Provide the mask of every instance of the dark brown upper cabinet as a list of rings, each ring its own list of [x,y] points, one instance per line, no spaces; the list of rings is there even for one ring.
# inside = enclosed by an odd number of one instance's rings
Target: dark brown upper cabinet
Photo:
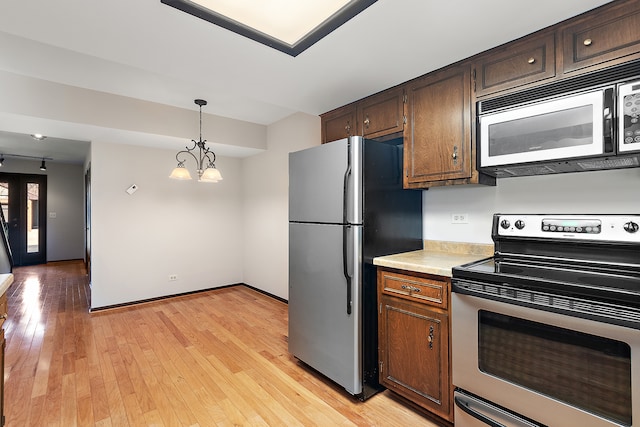
[[[562,42],[563,73],[572,73],[578,70],[592,71],[640,58],[640,0],[628,0],[626,1],[615,1],[566,23],[560,27],[559,32]]]
[[[551,31],[501,46],[477,57],[473,64],[475,77],[475,92],[478,97],[531,83],[544,81],[556,77],[555,46],[555,33]]]
[[[407,85],[407,124],[404,134],[404,165],[405,169],[404,188],[418,188],[427,187],[426,183],[471,177],[471,66],[467,63],[462,65],[452,66],[415,80]]]
[[[325,143],[345,138],[354,135],[358,135],[357,119],[356,112],[356,104],[354,103],[341,107],[321,115],[321,135],[322,143]]]
[[[362,136],[369,138],[376,138],[383,137],[403,131],[405,122],[404,109],[404,87],[396,87],[366,98],[359,102],[357,106],[358,124],[362,130]]]

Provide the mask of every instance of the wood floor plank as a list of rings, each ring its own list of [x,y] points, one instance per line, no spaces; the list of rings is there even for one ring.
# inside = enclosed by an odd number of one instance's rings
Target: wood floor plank
[[[343,389],[295,359],[287,350],[288,318],[287,304],[243,286],[236,286],[113,309],[89,313],[90,289],[82,262],[60,262],[14,269],[14,282],[7,292],[9,313],[5,326],[7,342],[5,360],[5,409],[8,426],[120,426],[199,427],[222,426],[371,426],[390,427],[416,425],[431,427],[440,426],[387,391],[380,393],[363,403],[346,393]]]

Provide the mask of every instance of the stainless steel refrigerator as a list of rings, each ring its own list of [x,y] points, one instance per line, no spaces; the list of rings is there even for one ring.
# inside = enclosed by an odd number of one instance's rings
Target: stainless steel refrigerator
[[[365,140],[361,137],[352,137],[289,154],[289,350],[295,357],[342,386],[350,393],[363,400],[379,391],[378,373],[376,270],[372,263],[373,257],[422,248],[422,191],[402,189],[402,138],[385,142]]]

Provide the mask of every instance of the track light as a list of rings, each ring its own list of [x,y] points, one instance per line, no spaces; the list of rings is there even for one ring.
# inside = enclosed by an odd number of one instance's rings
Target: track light
[[[51,157],[40,157],[25,155],[18,154],[2,153],[0,156],[0,167],[4,165],[5,157],[9,158],[13,158],[31,160],[41,160],[40,170],[45,171],[46,169],[46,161],[55,160]]]

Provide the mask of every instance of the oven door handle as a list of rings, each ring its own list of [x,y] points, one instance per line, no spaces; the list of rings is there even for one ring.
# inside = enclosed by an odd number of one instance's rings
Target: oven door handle
[[[506,426],[493,420],[481,413],[472,409],[467,401],[458,395],[454,395],[454,400],[455,404],[462,410],[471,416],[484,423],[492,427],[506,427]],[[475,402],[479,404],[481,402]]]
[[[461,410],[478,420],[491,427],[539,427],[540,425],[529,421],[489,404],[456,390],[454,394],[454,402]],[[495,414],[504,419],[505,425],[472,408],[472,404],[483,409],[487,412]]]

